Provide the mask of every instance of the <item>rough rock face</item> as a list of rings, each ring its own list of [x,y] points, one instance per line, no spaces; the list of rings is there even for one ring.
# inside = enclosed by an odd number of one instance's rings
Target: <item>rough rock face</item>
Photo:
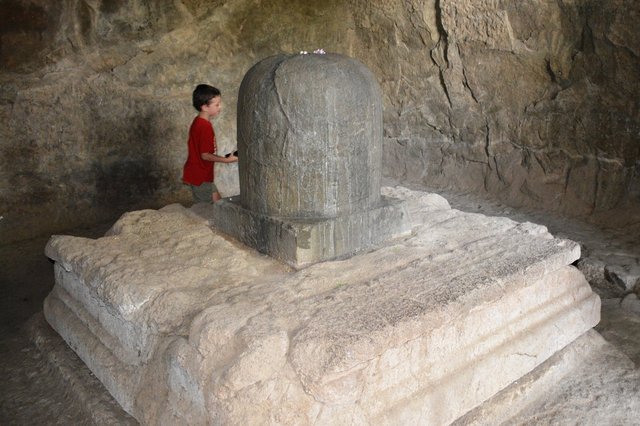
[[[414,0],[395,2],[386,0],[260,1],[158,1],[81,0],[52,3],[41,0],[7,0],[2,5],[0,39],[0,231],[5,242],[109,218],[126,210],[189,200],[180,182],[187,128],[194,114],[190,101],[191,88],[203,81],[220,87],[226,108],[215,123],[221,153],[235,148],[235,105],[241,77],[257,61],[269,55],[319,48],[355,57],[372,69],[384,92],[384,174],[408,182],[492,194],[513,205],[533,206],[610,221],[614,211],[622,223],[638,217],[640,209],[640,32],[637,25],[640,4],[634,0],[526,1]],[[217,171],[224,196],[238,192],[237,168],[221,165]]]
[[[385,73],[393,86],[386,90],[393,108],[387,108],[388,153],[398,166],[389,173],[412,181],[494,193],[512,203],[534,205],[580,215],[638,202],[638,135],[639,121],[637,97],[640,89],[638,83],[640,34],[630,26],[629,16],[638,15],[638,5],[633,2],[575,2],[441,1],[434,18],[412,26],[424,45],[422,50],[409,47],[410,40],[397,43],[407,55],[401,59],[389,52],[396,65]],[[417,62],[427,51],[431,57],[422,59],[429,66],[417,76],[404,77],[406,65]],[[403,28],[402,35],[412,33]]]

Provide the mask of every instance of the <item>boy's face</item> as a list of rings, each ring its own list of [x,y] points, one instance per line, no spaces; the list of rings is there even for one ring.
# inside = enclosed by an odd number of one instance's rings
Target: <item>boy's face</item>
[[[201,107],[201,110],[208,114],[210,117],[214,117],[218,115],[220,113],[222,105],[220,96],[217,96],[212,98],[209,102]]]

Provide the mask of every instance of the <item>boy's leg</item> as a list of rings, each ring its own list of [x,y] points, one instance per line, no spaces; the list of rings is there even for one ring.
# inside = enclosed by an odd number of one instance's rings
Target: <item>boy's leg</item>
[[[212,202],[214,203],[220,200],[221,198],[221,196],[218,190],[216,185],[212,181],[211,186],[212,187],[211,198]]]
[[[193,199],[195,203],[208,203],[212,201],[212,193],[217,192],[217,188],[214,188],[212,182],[204,182],[198,186],[194,185],[190,185],[192,192]]]

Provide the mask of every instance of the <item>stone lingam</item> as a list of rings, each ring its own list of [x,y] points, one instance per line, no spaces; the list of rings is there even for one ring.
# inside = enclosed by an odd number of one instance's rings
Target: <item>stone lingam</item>
[[[145,425],[187,424],[192,425],[350,425],[449,424],[474,410],[482,410],[481,424],[499,424],[525,405],[512,403],[532,387],[518,387],[506,396],[505,411],[481,408],[515,383],[539,382],[545,390],[550,376],[560,377],[568,371],[547,362],[599,322],[600,301],[573,263],[581,257],[579,244],[551,236],[543,226],[453,210],[443,197],[400,187],[380,188],[380,94],[371,73],[357,61],[338,55],[280,55],[262,61],[249,71],[240,89],[239,114],[240,197],[219,202],[212,208],[198,204],[189,209],[179,205],[125,213],[101,239],[53,235],[44,251],[55,263],[56,285],[44,302],[44,316],[127,413]],[[278,259],[266,256],[222,236],[219,229]]]
[[[371,71],[354,59],[339,54],[301,54],[297,55],[278,55],[264,59],[248,71],[240,87],[238,103],[238,137],[240,196],[226,199],[214,205],[212,225],[255,249],[297,267],[329,259],[344,257],[409,232],[406,210],[402,201],[380,195],[382,160],[382,120],[381,91]]]

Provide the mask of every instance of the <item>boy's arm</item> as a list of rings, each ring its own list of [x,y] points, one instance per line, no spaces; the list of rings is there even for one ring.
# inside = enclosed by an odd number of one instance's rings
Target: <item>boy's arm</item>
[[[213,162],[230,163],[237,162],[239,157],[232,155],[228,157],[219,156],[215,154],[211,153],[206,153],[206,152],[201,154],[201,158],[204,160]]]

